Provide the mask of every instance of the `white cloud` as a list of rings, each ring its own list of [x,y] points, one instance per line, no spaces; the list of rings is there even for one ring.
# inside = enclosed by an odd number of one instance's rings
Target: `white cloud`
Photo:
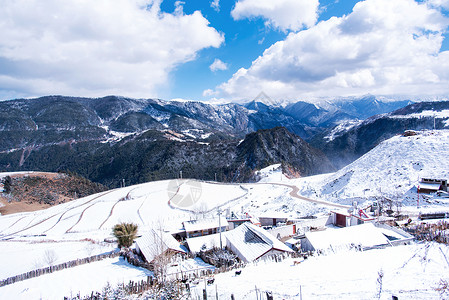
[[[186,16],[182,10],[182,2],[178,2],[174,15],[160,12],[160,0],[117,0],[113,2],[106,0],[89,1],[85,0],[0,0],[0,97],[9,96],[14,93],[18,96],[31,96],[47,94],[60,94],[94,96],[102,96],[106,94],[115,94],[134,97],[149,97],[157,95],[157,90],[167,84],[168,75],[177,65],[195,59],[197,51],[207,47],[219,47],[224,39],[198,11]]]
[[[228,69],[228,65],[219,59],[215,59],[213,63],[209,66],[210,70],[214,72],[220,70],[226,70]]]
[[[226,82],[217,87],[218,96],[237,98],[251,98],[262,90],[274,98],[288,98],[355,95],[368,93],[379,94],[437,94],[449,92],[449,51],[440,52],[444,32],[448,25],[448,20],[437,10],[411,0],[366,0],[355,5],[352,13],[341,18],[334,17],[311,28],[297,33],[290,33],[285,40],[276,43],[264,51],[263,55],[256,59],[248,69],[241,68]]]
[[[441,7],[445,9],[449,9],[449,0],[428,0],[427,2],[432,6],[437,7]]]
[[[292,30],[296,31],[306,27],[311,27],[317,22],[318,14],[319,0],[239,0],[231,12],[232,17],[237,20],[254,17],[262,17],[267,20],[266,24],[282,30]]]
[[[219,12],[220,10],[220,6],[219,1],[221,0],[213,0],[210,5],[211,5],[211,6],[215,11]]]

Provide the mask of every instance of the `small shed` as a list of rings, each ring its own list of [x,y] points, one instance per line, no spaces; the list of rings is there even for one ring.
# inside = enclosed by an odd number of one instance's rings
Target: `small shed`
[[[228,248],[240,258],[243,262],[251,262],[267,256],[288,252],[294,252],[290,248],[262,228],[249,223],[245,223],[231,231],[226,232],[226,244]]]
[[[334,225],[340,227],[346,227],[363,224],[367,222],[375,221],[375,218],[367,214],[364,210],[360,209],[355,209],[352,211],[345,210],[337,210],[331,211],[330,222]]]
[[[422,178],[419,184],[418,188],[418,192],[427,194],[434,193],[440,190],[445,191],[447,192],[448,188],[447,187],[447,180],[445,179],[424,178]]]
[[[186,232],[186,237],[189,238],[202,236],[219,233],[220,231],[220,225],[221,227],[221,232],[225,232],[229,225],[225,217],[221,217],[214,218],[208,218],[196,220],[186,221],[182,223]]]
[[[153,229],[148,232],[144,234],[139,238],[136,239],[136,249],[137,253],[143,255],[148,263],[152,263],[158,256],[166,254],[172,255],[179,254],[187,254],[187,249],[183,246],[170,234],[166,232],[159,230],[155,230]]]

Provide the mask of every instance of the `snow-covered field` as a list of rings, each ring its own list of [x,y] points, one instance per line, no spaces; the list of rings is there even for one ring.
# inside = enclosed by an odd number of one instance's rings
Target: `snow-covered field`
[[[284,214],[293,218],[316,214],[324,214],[331,210],[328,206],[299,199],[290,195],[291,188],[285,185],[296,185],[299,189],[299,194],[314,199],[350,204],[354,199],[364,201],[373,196],[384,195],[397,198],[406,193],[409,200],[404,205],[414,205],[414,190],[420,177],[449,178],[449,130],[429,131],[410,137],[397,136],[384,142],[352,164],[335,173],[296,179],[289,179],[282,175],[278,164],[260,171],[261,182],[251,184],[222,184],[189,180],[172,180],[153,182],[112,190],[59,205],[40,211],[22,213],[0,216],[0,280],[15,275],[49,265],[48,255],[54,256],[51,263],[55,264],[111,251],[115,246],[102,241],[111,236],[112,227],[119,222],[132,222],[138,224],[140,234],[160,226],[173,231],[180,230],[183,221],[202,216],[216,216],[218,206],[226,213],[233,212],[237,215],[248,214],[252,216]],[[230,294],[235,293],[236,299],[255,299],[255,286],[260,290],[274,292],[275,298],[288,299],[310,298],[330,299],[343,298],[372,299],[376,292],[376,281],[381,268],[384,273],[382,299],[391,299],[391,294],[397,294],[400,298],[438,298],[438,294],[433,289],[441,278],[447,278],[449,252],[447,247],[438,245],[413,245],[362,252],[346,252],[311,258],[298,266],[293,266],[291,261],[263,263],[245,268],[241,276],[235,277],[233,272],[216,276],[217,290],[221,298],[230,299]],[[106,283],[126,282],[148,276],[148,271],[135,268],[116,258],[88,264],[0,287],[0,299],[53,299],[78,294],[84,295],[94,291],[100,291]],[[422,209],[449,209],[448,202],[440,201],[439,205],[424,203]],[[191,267],[198,266],[192,261]]]
[[[127,283],[131,280],[135,281],[146,280],[151,272],[143,268],[137,268],[127,263],[120,257],[106,259],[92,263],[83,265],[68,269],[63,270],[18,282],[0,288],[0,299],[21,299],[25,300],[30,299],[64,299],[64,297],[76,297],[79,293],[81,296],[88,296],[94,291],[100,292],[108,283],[114,287],[118,284]]]
[[[292,259],[288,259],[280,263],[272,262],[260,262],[243,269],[241,275],[236,276],[234,272],[223,273],[215,276],[215,285],[206,287],[209,295],[214,296],[216,288],[220,299],[231,299],[231,293],[238,299],[256,299],[256,292],[263,295],[262,299],[266,299],[265,292],[272,292],[274,299],[378,299],[379,285],[377,281],[379,277],[379,272],[383,272],[382,283],[381,299],[392,299],[392,294],[401,299],[441,299],[436,289],[441,279],[448,279],[449,269],[449,247],[433,243],[431,244],[417,244],[365,251],[366,252],[347,251],[309,258],[298,265],[294,265]],[[205,284],[201,284],[193,291],[193,295],[201,295]]]

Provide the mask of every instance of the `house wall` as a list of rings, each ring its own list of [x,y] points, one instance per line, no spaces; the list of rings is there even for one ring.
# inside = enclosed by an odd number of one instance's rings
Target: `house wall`
[[[227,238],[226,240],[226,245],[228,249],[236,255],[241,260],[246,263],[248,263],[248,262],[239,250],[235,247],[234,246]]]
[[[419,193],[428,194],[434,193],[438,190],[430,189],[420,188],[419,191]]]
[[[294,229],[294,227],[298,228],[299,227],[295,224],[290,224],[292,225],[288,225],[274,228],[267,230],[268,232],[277,238],[281,238],[295,234]]]
[[[197,237],[202,236],[219,233],[220,232],[218,227],[216,228],[206,229],[195,231],[186,232],[186,237],[189,238]],[[221,232],[225,232],[227,230],[227,226],[222,226],[221,228]]]
[[[307,238],[306,236],[305,238],[301,239],[301,250],[304,252],[310,251],[314,251],[315,249]]]
[[[276,226],[277,223],[280,222],[286,223],[287,222],[287,218],[281,218],[263,217],[259,217],[259,220],[261,224],[261,226]]]
[[[359,225],[366,223],[364,221],[353,216],[352,215],[349,219],[348,217],[350,225],[348,226],[352,226]]]
[[[259,258],[258,259],[258,260],[262,259],[262,260],[267,258],[273,255],[281,254],[285,252],[281,251],[278,250],[273,249],[269,251]]]

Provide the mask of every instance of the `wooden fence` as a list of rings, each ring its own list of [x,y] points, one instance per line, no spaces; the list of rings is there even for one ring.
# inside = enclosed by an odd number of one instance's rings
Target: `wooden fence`
[[[120,255],[120,251],[112,251],[112,252],[104,254],[97,255],[75,260],[51,266],[30,271],[25,273],[10,277],[6,279],[0,281],[0,287],[3,286],[15,283],[16,282],[21,281],[32,278],[47,274],[53,273],[53,272],[73,267],[89,263],[98,261],[107,258],[111,258],[116,257]]]

